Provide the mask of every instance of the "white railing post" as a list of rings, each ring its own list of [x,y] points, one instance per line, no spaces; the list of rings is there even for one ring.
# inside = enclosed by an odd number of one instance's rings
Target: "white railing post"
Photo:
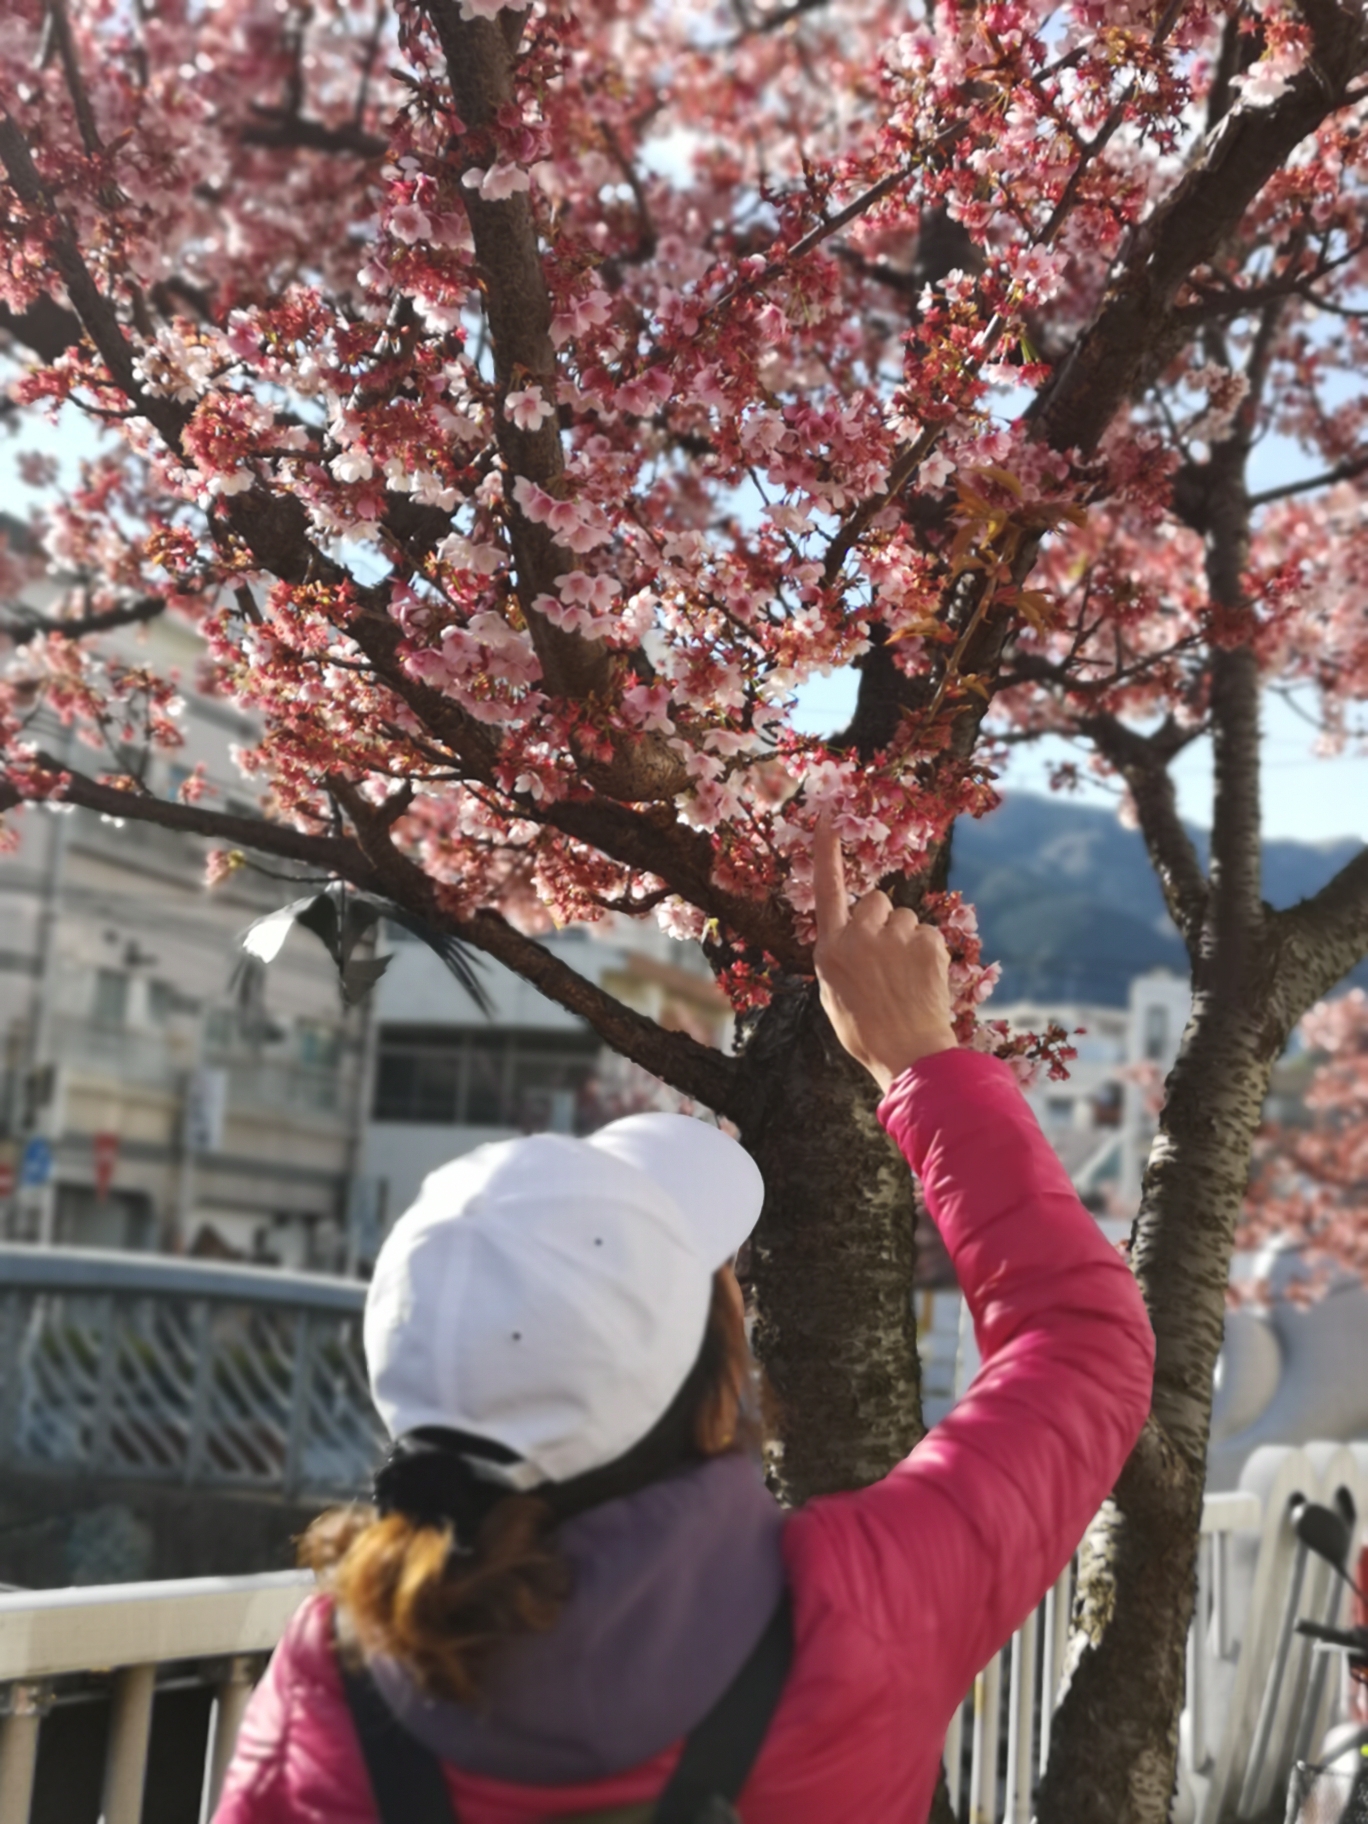
[[[956,1708],[947,1733],[944,1752],[944,1764],[951,1807],[957,1818],[959,1813],[963,1781],[963,1749],[964,1703]]]
[[[1035,1717],[1038,1610],[1033,1610],[1013,1639],[1012,1645],[1007,1770],[1008,1785],[1004,1814],[1011,1824],[1030,1824],[1032,1805],[1033,1734]]]
[[[969,1811],[969,1824],[999,1824],[997,1810],[998,1748],[1000,1731],[1001,1683],[1002,1659],[997,1653],[976,1680],[974,1690],[974,1716]]]
[[[102,1803],[103,1824],[140,1824],[156,1673],[155,1664],[128,1666],[114,1676],[105,1766]]]
[[[1207,1768],[1209,1758],[1206,1747],[1207,1713],[1206,1695],[1211,1618],[1210,1614],[1211,1566],[1217,1537],[1205,1532],[1199,1535],[1196,1604],[1187,1644],[1187,1688],[1190,1713],[1190,1756],[1193,1769],[1200,1772]]]
[[[216,1685],[206,1759],[206,1778],[201,1810],[201,1824],[209,1824],[218,1803],[234,1746],[253,1687],[256,1662],[249,1656],[238,1656],[230,1661],[224,1675]]]
[[[8,1687],[0,1720],[0,1824],[28,1824],[32,1800],[44,1692],[41,1684],[17,1682]]]
[[[1038,1773],[1043,1779],[1048,1763],[1053,1711],[1058,1701],[1070,1625],[1074,1566],[1071,1560],[1046,1596],[1043,1607],[1043,1641],[1041,1681],[1041,1713]]]

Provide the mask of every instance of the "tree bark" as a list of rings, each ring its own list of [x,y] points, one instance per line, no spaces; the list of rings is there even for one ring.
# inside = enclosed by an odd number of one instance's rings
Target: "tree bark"
[[[751,1255],[751,1276],[758,1308],[754,1342],[777,1406],[780,1440],[772,1478],[785,1499],[796,1504],[820,1494],[864,1486],[888,1472],[923,1435],[913,1301],[914,1203],[908,1168],[876,1119],[877,1091],[865,1072],[840,1049],[810,983],[789,982],[761,1017],[743,1055],[742,1139],[762,1170],[767,1190]]]
[[[1179,1719],[1184,1699],[1186,1642],[1194,1604],[1197,1549],[1215,1361],[1222,1340],[1225,1294],[1234,1225],[1244,1194],[1251,1148],[1276,1051],[1251,1041],[1249,1022],[1238,1010],[1203,1008],[1200,1002],[1168,1082],[1165,1108],[1147,1171],[1133,1245],[1136,1268],[1155,1328],[1158,1347],[1153,1411],[1143,1436],[1082,1550],[1069,1683],[1052,1728],[1050,1762],[1038,1797],[1038,1824],[1163,1824],[1175,1786]],[[1253,982],[1248,1005],[1258,1006]]]
[[[1195,967],[1193,1013],[1169,1079],[1132,1240],[1132,1259],[1155,1330],[1157,1353],[1151,1420],[1082,1556],[1071,1677],[1056,1726],[1038,1810],[1039,1824],[1164,1824],[1173,1796],[1215,1367],[1223,1335],[1226,1290],[1234,1232],[1271,1070],[1290,1033],[1287,999],[1278,980],[1278,946],[1260,896],[1259,679],[1250,646],[1213,652],[1211,697],[1215,783],[1211,879]],[[1214,597],[1239,586],[1218,544],[1207,564]]]

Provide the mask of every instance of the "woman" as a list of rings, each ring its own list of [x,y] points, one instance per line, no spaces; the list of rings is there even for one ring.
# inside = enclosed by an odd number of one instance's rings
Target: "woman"
[[[973,1314],[984,1367],[958,1407],[881,1483],[781,1515],[753,1467],[740,1296],[729,1261],[759,1214],[759,1177],[743,1152],[714,1130],[671,1117],[633,1117],[582,1143],[545,1136],[486,1149],[435,1174],[385,1245],[367,1305],[366,1347],[377,1404],[397,1442],[377,1480],[378,1517],[325,1517],[305,1545],[326,1586],[297,1616],[248,1709],[216,1824],[375,1824],[374,1736],[430,1770],[440,1807],[463,1824],[536,1824],[545,1819],[649,1816],[658,1794],[678,1791],[717,1716],[738,1712],[740,1688],[771,1683],[733,1783],[744,1824],[920,1823],[927,1818],[947,1724],[974,1676],[1056,1579],[1125,1460],[1148,1411],[1154,1344],[1134,1279],[1083,1209],[1002,1062],[955,1046],[943,941],[877,892],[848,908],[838,841],[823,828],[814,854],[821,995],[839,1038],[885,1091],[879,1116],[920,1180]],[[792,1614],[791,1660],[783,1664],[784,1596]]]

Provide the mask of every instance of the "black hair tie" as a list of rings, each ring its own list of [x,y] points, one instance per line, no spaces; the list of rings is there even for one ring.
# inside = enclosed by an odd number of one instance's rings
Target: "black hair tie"
[[[482,1521],[499,1501],[516,1492],[509,1484],[479,1473],[478,1460],[508,1466],[522,1461],[515,1452],[490,1440],[442,1427],[421,1427],[395,1438],[373,1478],[373,1499],[381,1517],[398,1511],[418,1525],[453,1528],[456,1549],[464,1554],[474,1551]]]

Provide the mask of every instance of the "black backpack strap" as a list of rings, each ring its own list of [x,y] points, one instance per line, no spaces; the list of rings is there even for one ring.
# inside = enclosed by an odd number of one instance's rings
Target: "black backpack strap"
[[[786,1592],[754,1650],[714,1706],[686,1738],[676,1769],[651,1814],[653,1824],[724,1824],[735,1816],[732,1807],[757,1757],[786,1681],[793,1648],[791,1603]],[[405,1729],[386,1704],[367,1669],[351,1667],[341,1652],[337,1654],[342,1683],[382,1824],[459,1824],[439,1758]]]
[[[438,1757],[401,1725],[383,1699],[368,1670],[351,1668],[339,1651],[338,1662],[345,1694],[369,1777],[380,1824],[459,1824]]]
[[[732,1807],[756,1759],[785,1684],[793,1650],[792,1606],[786,1592],[754,1650],[719,1700],[687,1737],[674,1773],[657,1803],[652,1824],[717,1824],[736,1815]]]

